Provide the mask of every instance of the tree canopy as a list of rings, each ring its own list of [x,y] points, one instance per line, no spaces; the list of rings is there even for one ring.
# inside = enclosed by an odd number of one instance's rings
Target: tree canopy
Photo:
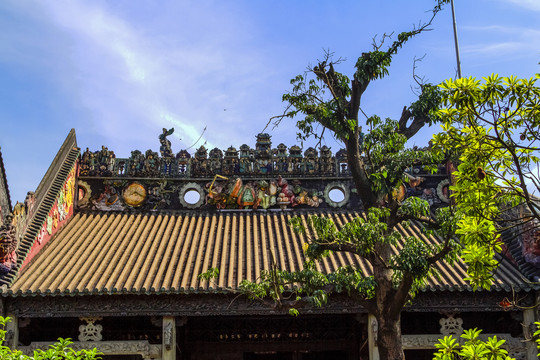
[[[400,313],[429,277],[437,275],[436,264],[441,261],[452,263],[459,257],[469,266],[467,279],[474,288],[490,288],[493,272],[498,265],[494,255],[502,250],[494,216],[503,204],[516,204],[515,197],[507,196],[507,190],[521,196],[535,214],[538,205],[531,205],[524,182],[524,169],[531,173],[531,164],[537,161],[532,144],[537,138],[538,102],[533,80],[501,79],[495,76],[488,78],[484,86],[474,79],[450,80],[439,86],[418,81],[419,99],[404,108],[397,119],[363,114],[361,100],[370,83],[388,75],[390,63],[400,48],[417,35],[429,29],[433,19],[446,1],[438,1],[429,20],[410,31],[400,33],[390,45],[384,44],[390,37],[385,34],[371,51],[363,53],[358,59],[350,77],[337,70],[342,61],[328,52],[316,65],[291,80],[292,90],[282,96],[287,105],[284,114],[270,119],[278,123],[289,118],[295,118],[300,141],[310,137],[320,138],[330,134],[345,144],[349,169],[361,201],[364,215],[338,228],[331,220],[314,216],[305,225],[298,218],[291,221],[294,230],[306,236],[305,253],[308,260],[300,272],[286,272],[276,267],[262,274],[258,282],[241,282],[240,291],[252,298],[272,300],[276,308],[285,309],[296,315],[306,302],[321,306],[332,292],[343,292],[354,298],[378,320],[377,343],[381,359],[403,359],[400,323]],[[405,170],[413,163],[421,164],[428,170],[435,171],[439,164],[451,161],[458,166],[453,178],[453,199],[448,206],[432,211],[427,201],[414,197],[399,200],[396,190],[401,184],[420,180]],[[361,269],[348,266],[329,274],[317,272],[314,262],[334,251],[353,253],[366,260],[372,267],[372,275],[364,274]],[[435,137],[433,144],[424,148],[407,147],[407,143],[421,128],[442,122],[446,134]],[[431,245],[414,236],[403,238],[396,229],[401,226],[408,226],[411,220],[420,223],[425,234],[438,236],[441,240],[438,245]],[[399,243],[401,247],[397,254],[392,250]],[[508,179],[508,175],[514,175],[522,180]],[[507,130],[497,130],[501,124]],[[524,120],[532,117],[535,123]],[[211,271],[203,276],[212,277]]]
[[[527,79],[519,79],[514,76],[502,77],[496,74],[481,79],[467,78],[446,80],[440,87],[443,103],[438,113],[442,122],[444,131],[434,137],[435,145],[445,150],[454,163],[459,164],[453,174],[455,184],[452,188],[454,202],[463,214],[460,224],[460,232],[465,239],[467,233],[486,242],[496,242],[500,231],[504,228],[527,225],[528,229],[536,228],[540,218],[540,204],[534,194],[540,190],[540,177],[538,165],[540,152],[540,88],[536,83],[540,75]]]

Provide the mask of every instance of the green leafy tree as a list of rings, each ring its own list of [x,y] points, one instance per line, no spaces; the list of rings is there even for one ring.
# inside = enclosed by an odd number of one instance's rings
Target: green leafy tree
[[[364,53],[358,58],[351,78],[336,70],[341,61],[328,52],[323,59],[305,73],[291,80],[292,90],[282,97],[288,105],[284,114],[273,118],[277,123],[288,118],[297,118],[298,138],[303,140],[309,137],[321,138],[328,133],[345,144],[349,169],[362,204],[364,215],[338,228],[331,220],[314,216],[304,225],[298,218],[291,221],[294,230],[305,235],[306,241],[305,253],[308,259],[302,271],[289,272],[278,269],[275,265],[254,283],[245,281],[240,284],[240,291],[252,298],[270,302],[276,307],[297,315],[305,304],[323,305],[331,293],[347,293],[378,320],[377,345],[381,359],[396,360],[405,358],[402,348],[400,316],[402,310],[429,276],[436,276],[436,263],[440,261],[454,262],[459,255],[468,263],[468,279],[474,287],[490,287],[491,272],[495,267],[493,256],[500,248],[500,243],[482,241],[485,224],[479,223],[476,233],[457,232],[463,216],[452,204],[433,213],[426,201],[413,197],[400,201],[395,190],[404,183],[420,180],[404,172],[414,163],[420,163],[433,171],[447,158],[447,150],[441,147],[407,148],[406,144],[422,127],[431,125],[440,121],[440,114],[437,110],[441,100],[441,89],[437,86],[419,82],[419,96],[417,101],[403,108],[398,120],[381,118],[376,115],[366,117],[365,122],[359,120],[361,100],[370,83],[388,75],[391,61],[401,47],[417,35],[428,30],[435,15],[440,11],[444,1],[438,1],[431,19],[410,31],[400,33],[389,46],[384,43],[390,38],[385,34],[379,43],[374,43],[372,51]],[[348,252],[359,256],[371,264],[372,274],[364,274],[361,269],[348,266],[331,273],[318,273],[314,263],[330,252]],[[428,244],[421,239],[413,236],[403,238],[397,230],[401,226],[408,226],[411,221],[419,222],[427,235],[435,234],[443,240],[437,245]],[[208,279],[216,274],[212,270],[202,275]],[[457,233],[462,238],[463,246],[454,240]],[[394,250],[399,243],[401,247],[397,254]]]
[[[483,239],[485,243],[497,243],[498,233],[503,227],[525,226],[524,230],[536,227],[540,218],[540,204],[533,194],[540,189],[540,180],[538,167],[540,151],[540,88],[536,83],[540,75],[527,79],[519,79],[514,76],[504,77],[493,74],[480,80],[475,78],[449,79],[440,86],[444,106],[438,113],[443,125],[444,132],[435,136],[435,144],[445,150],[457,167],[453,175],[455,184],[451,188],[455,202],[463,216],[460,222],[460,233]],[[487,254],[472,253],[467,256],[482,256]],[[485,264],[492,267],[496,264]]]
[[[250,296],[257,298],[269,296],[277,307],[296,314],[305,303],[323,304],[331,292],[344,292],[354,298],[378,320],[377,345],[381,359],[403,359],[400,317],[403,308],[430,275],[435,275],[434,265],[443,259],[452,262],[458,254],[459,248],[453,238],[456,220],[450,208],[441,209],[432,215],[428,202],[412,197],[402,202],[398,201],[395,190],[408,179],[404,171],[414,163],[420,162],[434,171],[443,159],[442,153],[428,149],[409,149],[405,143],[422,128],[439,121],[435,113],[440,100],[440,91],[435,85],[421,83],[418,101],[404,108],[398,120],[381,118],[375,115],[366,119],[363,133],[360,118],[362,97],[370,83],[388,75],[392,59],[403,45],[417,35],[429,29],[432,19],[410,31],[400,33],[395,41],[386,47],[387,36],[358,58],[351,78],[337,71],[341,59],[334,59],[330,53],[305,73],[291,80],[292,91],[282,96],[288,107],[284,115],[274,118],[279,122],[286,118],[297,118],[298,138],[302,140],[312,136],[320,138],[327,132],[345,144],[348,164],[366,216],[360,217],[340,228],[327,219],[312,216],[307,227],[298,220],[292,222],[293,229],[307,236],[306,254],[309,259],[303,271],[291,273],[275,269],[263,274],[258,283],[241,283],[241,289]],[[353,253],[367,260],[373,269],[372,275],[363,274],[359,268],[346,267],[329,274],[318,274],[313,263],[331,252],[341,251]],[[406,226],[410,220],[420,221],[427,233],[436,232],[444,241],[437,246],[429,245],[413,236],[402,239],[396,228],[402,225]],[[397,254],[392,250],[400,241],[403,247]],[[433,17],[441,10],[442,0],[434,9]]]
[[[58,360],[62,359],[69,360],[95,360],[102,359],[99,357],[100,353],[96,349],[76,351],[70,348],[71,341],[68,339],[63,339],[59,338],[57,343],[51,345],[49,349],[43,350],[39,349],[34,351],[33,356],[24,355],[21,351],[10,348],[4,345],[0,345],[0,359],[5,360]],[[3,344],[5,340],[6,334],[5,326],[11,320],[8,318],[0,317],[0,344]]]

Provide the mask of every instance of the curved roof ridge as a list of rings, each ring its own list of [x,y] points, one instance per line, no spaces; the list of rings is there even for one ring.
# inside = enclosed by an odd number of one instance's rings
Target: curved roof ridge
[[[6,173],[1,150],[0,146],[0,226],[3,221],[3,217],[12,211],[12,206],[9,189],[7,179]],[[7,210],[6,208],[7,205]]]
[[[47,216],[54,206],[59,194],[71,171],[75,165],[79,156],[80,150],[77,146],[75,130],[71,129],[44,176],[34,193],[33,202],[28,210],[25,233],[17,248],[17,261],[7,274],[0,279],[0,285],[11,285],[15,279],[47,220]]]

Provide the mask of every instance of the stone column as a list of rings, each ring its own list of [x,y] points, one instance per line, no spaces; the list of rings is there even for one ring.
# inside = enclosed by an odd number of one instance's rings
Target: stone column
[[[376,319],[373,315],[369,314],[368,317],[368,337],[369,355],[369,359],[372,360],[379,360],[379,356],[378,349],[376,344],[377,338],[377,334],[378,324]]]
[[[163,316],[162,339],[162,360],[176,360],[176,328],[175,317],[171,316]]]
[[[525,339],[532,339],[525,342],[526,346],[526,360],[538,359],[537,355],[538,353],[536,342],[532,340],[535,327],[534,323],[535,321],[535,309],[525,309],[523,312],[523,320],[522,324],[523,328],[523,334]]]
[[[12,314],[8,314],[7,316],[12,320],[7,324],[6,329],[6,338],[7,346],[11,348],[11,349],[15,349],[18,345],[19,341],[19,331],[18,320],[16,316]]]

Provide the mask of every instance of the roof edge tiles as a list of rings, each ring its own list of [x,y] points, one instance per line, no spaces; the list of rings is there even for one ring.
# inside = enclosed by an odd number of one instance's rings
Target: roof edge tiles
[[[196,288],[167,290],[162,289],[158,290],[152,289],[141,289],[134,291],[128,289],[109,291],[98,291],[95,289],[92,291],[79,291],[76,289],[72,291],[68,290],[62,291],[59,290],[53,291],[48,290],[44,292],[38,291],[34,292],[30,291],[13,291],[9,289],[1,292],[2,297],[34,297],[41,296],[64,297],[68,296],[75,297],[102,296],[135,295],[186,295],[209,294],[237,294],[236,289],[228,288],[217,288],[209,287],[206,289]],[[435,292],[440,293],[483,293],[490,292],[505,293],[510,292],[512,288],[509,288],[493,285],[489,290],[481,289],[473,291],[471,287],[464,288],[455,286],[431,288],[423,288],[419,289],[419,293],[431,293]],[[520,287],[520,291],[527,293],[536,290],[530,287],[525,289]]]

